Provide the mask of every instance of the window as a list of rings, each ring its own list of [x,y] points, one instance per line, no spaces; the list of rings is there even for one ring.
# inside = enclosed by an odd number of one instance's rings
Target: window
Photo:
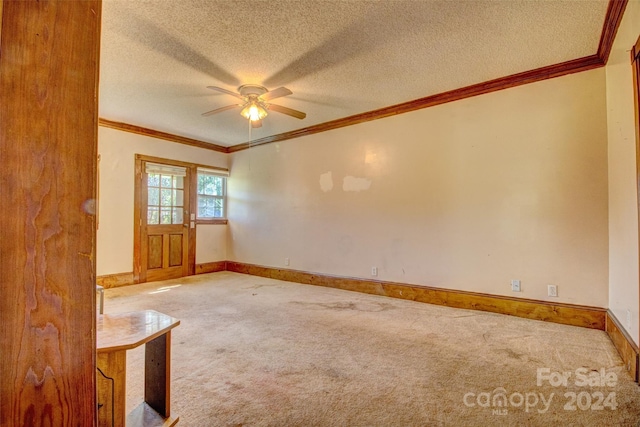
[[[226,173],[220,171],[198,168],[197,173],[197,219],[224,219],[226,216]]]
[[[183,224],[184,197],[184,178],[186,175],[186,168],[159,164],[146,163],[147,183],[148,192],[147,215],[147,224],[153,225],[164,224]]]

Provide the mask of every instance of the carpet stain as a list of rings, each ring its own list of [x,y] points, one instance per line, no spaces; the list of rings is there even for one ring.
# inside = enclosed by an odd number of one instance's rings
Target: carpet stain
[[[511,349],[508,348],[504,349],[500,349],[496,351],[499,352],[504,353],[509,357],[518,360],[523,360],[527,357],[525,355],[514,351]]]
[[[290,301],[294,304],[325,309],[341,311],[349,311],[372,312],[380,312],[397,308],[395,305],[387,303],[382,303],[362,304],[351,302],[318,303],[314,303],[298,301]]]
[[[243,385],[228,381],[225,381],[225,385],[228,386],[228,391],[233,392],[237,392],[245,388],[244,387]]]
[[[256,285],[240,288],[243,289],[258,289],[264,287],[272,287],[276,285],[260,284],[256,284]]]
[[[331,369],[325,369],[323,370],[326,375],[332,378],[346,378],[346,376],[341,374],[339,371],[333,368],[329,368]]]

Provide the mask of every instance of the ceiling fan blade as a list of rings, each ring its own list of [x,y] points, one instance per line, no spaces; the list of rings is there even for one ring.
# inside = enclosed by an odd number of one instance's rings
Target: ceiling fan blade
[[[292,93],[290,90],[285,87],[280,87],[271,91],[267,92],[259,97],[259,99],[263,101],[267,101],[280,97],[291,95]]]
[[[267,109],[271,110],[288,115],[294,117],[298,119],[303,119],[306,117],[306,113],[286,107],[274,104],[267,104]]]
[[[238,104],[232,104],[234,105],[230,105],[212,110],[204,113],[202,113],[202,116],[206,117],[214,114],[229,110],[241,106]]]
[[[211,89],[220,92],[236,97],[240,99],[244,99],[243,96],[236,92],[231,91],[220,87],[212,86],[207,86],[208,89]]]
[[[251,121],[251,127],[254,128],[258,128],[262,127],[262,120],[257,120],[255,121]]]

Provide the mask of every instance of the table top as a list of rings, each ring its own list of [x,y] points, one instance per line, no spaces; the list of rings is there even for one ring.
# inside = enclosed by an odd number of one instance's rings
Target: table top
[[[97,334],[97,352],[107,352],[131,349],[150,341],[164,334],[180,324],[179,320],[159,312],[152,310],[145,310],[133,312],[117,314],[107,314],[99,315],[96,322]]]

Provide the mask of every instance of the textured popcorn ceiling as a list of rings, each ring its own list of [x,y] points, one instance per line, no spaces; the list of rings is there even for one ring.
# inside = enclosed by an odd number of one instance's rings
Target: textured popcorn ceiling
[[[104,0],[103,7],[100,89],[100,117],[228,146],[249,141],[248,123],[235,109],[204,118],[200,113],[237,102],[235,98],[206,89],[208,84],[234,90],[241,84],[261,84],[271,90],[284,85],[294,94],[272,102],[306,112],[308,118],[300,120],[274,112],[267,117],[262,128],[251,130],[253,139],[289,131],[516,73],[596,54],[607,7],[607,0],[476,0],[470,1],[392,0],[374,1],[350,0],[336,1],[306,0],[233,1],[198,0]]]

